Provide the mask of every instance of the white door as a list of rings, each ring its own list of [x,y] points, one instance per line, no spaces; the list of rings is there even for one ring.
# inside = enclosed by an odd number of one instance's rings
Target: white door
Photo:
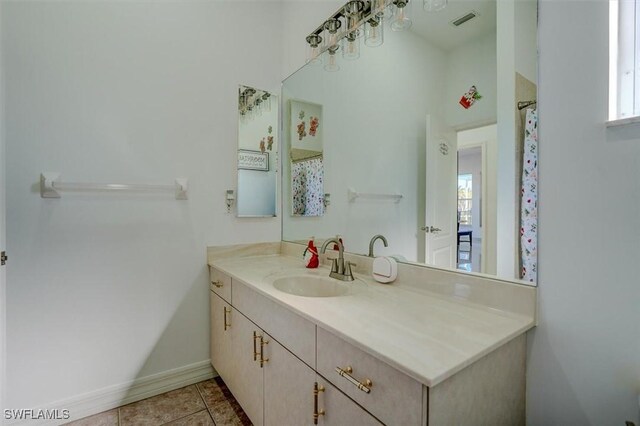
[[[258,359],[259,344],[255,336],[264,336],[264,332],[232,306],[231,311],[231,347],[232,365],[231,378],[226,384],[249,418],[254,425],[263,425],[263,398],[264,392],[263,387],[264,379],[263,370]]]
[[[425,263],[436,266],[450,268],[456,268],[457,244],[457,139],[454,131],[444,125],[435,117],[427,114],[426,123],[426,172],[425,223],[421,229],[425,235]]]
[[[268,361],[264,366],[264,426],[295,425],[300,426],[313,424],[313,386],[316,376],[315,372],[269,336],[265,334],[265,338],[271,342],[263,348],[263,355]]]

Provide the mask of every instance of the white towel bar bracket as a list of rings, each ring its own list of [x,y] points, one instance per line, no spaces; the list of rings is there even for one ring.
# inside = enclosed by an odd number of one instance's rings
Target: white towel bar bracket
[[[138,184],[126,184],[92,183],[66,182],[60,181],[60,173],[52,172],[45,172],[40,175],[40,192],[42,198],[61,198],[60,191],[77,191],[86,192],[90,191],[127,192],[174,192],[176,200],[184,200],[188,199],[188,179],[184,178],[176,178],[174,185]]]

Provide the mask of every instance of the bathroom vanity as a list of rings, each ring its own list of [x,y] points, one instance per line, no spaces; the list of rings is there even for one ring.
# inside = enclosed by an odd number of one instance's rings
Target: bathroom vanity
[[[525,423],[525,385],[526,331],[535,325],[536,288],[503,281],[409,265],[400,265],[399,280],[389,286],[368,279],[371,258],[346,254],[358,266],[355,272],[356,280],[321,294],[312,289],[304,297],[305,285],[319,286],[329,274],[324,255],[321,269],[307,270],[301,265],[301,245],[283,242],[270,244],[209,248],[211,319],[211,363],[255,425],[361,425],[376,424],[399,425],[516,425]]]

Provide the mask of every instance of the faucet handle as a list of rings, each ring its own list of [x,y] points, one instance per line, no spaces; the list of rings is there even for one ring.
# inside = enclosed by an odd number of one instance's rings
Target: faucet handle
[[[345,261],[344,275],[348,276],[353,277],[352,271],[352,267],[357,267],[357,264],[353,263],[349,261]]]
[[[332,260],[332,269],[331,267],[332,272],[338,272],[338,260],[337,258],[327,257],[328,260]]]

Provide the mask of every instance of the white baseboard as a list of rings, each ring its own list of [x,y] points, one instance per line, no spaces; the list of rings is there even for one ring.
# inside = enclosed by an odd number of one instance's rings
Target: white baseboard
[[[176,389],[215,377],[215,372],[211,366],[210,359],[196,363],[133,380],[129,382],[104,388],[48,404],[41,409],[65,409],[69,410],[71,418],[63,421],[57,420],[19,420],[9,421],[6,425],[24,425],[28,424],[42,426],[57,425],[92,415]]]

